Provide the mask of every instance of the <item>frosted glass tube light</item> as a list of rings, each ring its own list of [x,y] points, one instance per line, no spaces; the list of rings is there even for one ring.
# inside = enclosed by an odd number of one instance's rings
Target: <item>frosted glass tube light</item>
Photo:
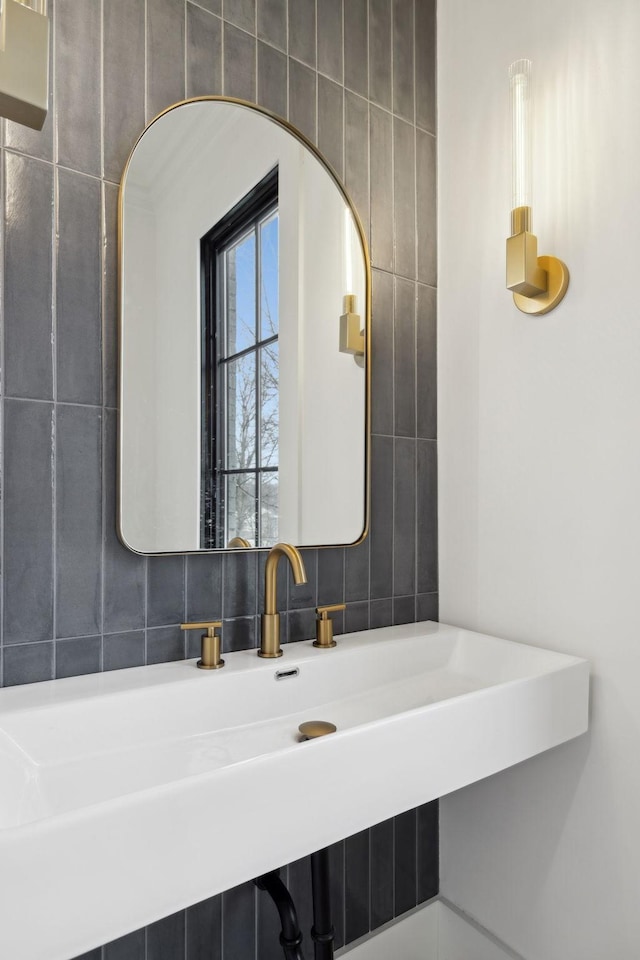
[[[512,117],[512,209],[532,205],[531,188],[532,149],[531,136],[531,61],[525,59],[514,62],[509,69]]]

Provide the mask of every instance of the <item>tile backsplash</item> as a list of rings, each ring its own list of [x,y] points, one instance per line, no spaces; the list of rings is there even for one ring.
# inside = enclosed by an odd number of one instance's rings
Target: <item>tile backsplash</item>
[[[436,401],[435,0],[109,0],[49,0],[52,17],[51,103],[42,133],[3,121],[0,134],[2,206],[2,531],[1,540],[2,598],[0,683],[9,685],[195,656],[200,638],[179,632],[180,621],[223,616],[225,650],[256,647],[265,554],[143,558],[120,545],[115,530],[117,215],[118,184],[126,158],[147,120],[184,96],[222,93],[258,102],[292,121],[320,147],[347,185],[368,232],[373,270],[373,364],[371,533],[359,548],[304,551],[309,583],[296,588],[281,564],[285,635],[289,642],[313,636],[316,603],[347,601],[347,610],[336,618],[336,633],[437,617]],[[428,805],[337,844],[332,851],[339,942],[350,940],[437,892],[437,805]],[[279,956],[272,906],[248,884],[89,954],[103,960],[244,960]],[[284,868],[304,919],[309,910],[308,862]]]

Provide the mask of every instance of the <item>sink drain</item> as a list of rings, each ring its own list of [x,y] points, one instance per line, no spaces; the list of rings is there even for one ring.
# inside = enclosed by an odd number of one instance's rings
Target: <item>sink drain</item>
[[[336,732],[337,728],[334,724],[326,721],[315,720],[305,722],[299,725],[299,731],[302,736],[301,740],[308,740],[313,739]]]

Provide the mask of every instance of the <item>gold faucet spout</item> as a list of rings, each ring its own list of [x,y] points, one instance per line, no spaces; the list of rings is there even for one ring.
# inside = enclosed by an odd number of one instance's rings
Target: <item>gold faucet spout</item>
[[[298,549],[288,543],[277,543],[270,551],[267,558],[265,569],[265,609],[261,622],[261,645],[258,655],[267,658],[274,658],[282,655],[280,644],[280,619],[277,607],[277,568],[281,557],[286,557],[291,566],[294,580],[297,585],[308,582],[303,559]]]

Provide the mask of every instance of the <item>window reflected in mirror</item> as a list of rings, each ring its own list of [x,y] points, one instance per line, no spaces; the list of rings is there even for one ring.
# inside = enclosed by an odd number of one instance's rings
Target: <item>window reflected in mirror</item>
[[[202,408],[202,549],[223,548],[237,536],[254,545],[271,546],[278,541],[279,357],[279,311],[278,172],[276,168],[249,192],[202,239],[202,333],[203,337]]]

